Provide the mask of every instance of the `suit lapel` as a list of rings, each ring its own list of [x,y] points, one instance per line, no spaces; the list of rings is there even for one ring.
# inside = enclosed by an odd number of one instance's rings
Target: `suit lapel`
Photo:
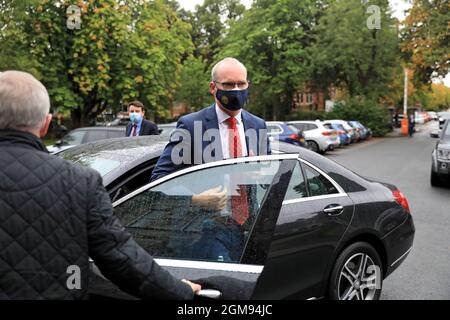
[[[255,124],[251,116],[248,112],[243,109],[241,115],[244,127],[244,132],[247,133],[247,130],[250,129],[256,130],[256,132],[258,137],[258,132],[256,129]],[[250,149],[249,138],[249,137],[246,133],[245,138],[247,148],[248,156],[250,156],[250,151],[251,151],[256,155],[258,154],[258,150],[256,150]]]
[[[219,131],[219,127],[218,120],[215,108],[215,104],[213,104],[205,110],[206,114],[205,113],[204,130],[205,138],[208,140],[203,143],[203,149],[209,144],[211,140],[211,136],[209,135],[208,130],[217,130],[218,133]],[[217,155],[214,156],[219,159],[223,159],[222,143],[221,141],[220,134],[219,134],[218,138],[219,140],[217,144],[221,147],[218,149],[216,149]]]
[[[146,135],[146,130],[145,132],[146,126],[146,121],[147,120],[143,119],[141,124],[140,133],[139,131],[139,136]]]

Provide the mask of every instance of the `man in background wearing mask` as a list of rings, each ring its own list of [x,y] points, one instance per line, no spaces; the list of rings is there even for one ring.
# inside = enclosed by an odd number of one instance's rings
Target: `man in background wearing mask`
[[[128,137],[150,135],[158,135],[159,133],[157,125],[150,121],[144,119],[145,112],[145,108],[143,104],[139,101],[134,101],[128,104],[128,111],[130,118],[130,122],[126,128],[126,136]]]
[[[168,174],[191,165],[205,163],[214,160],[270,154],[270,147],[267,135],[267,128],[264,120],[255,116],[243,109],[248,96],[249,83],[247,79],[247,71],[244,65],[235,58],[225,58],[214,66],[211,73],[210,92],[216,100],[214,104],[199,111],[182,117],[178,120],[177,127],[151,175],[153,181]],[[174,161],[174,158],[179,156],[178,151],[175,147],[180,143],[184,145],[183,152],[188,152],[189,156],[184,155],[183,159],[189,159],[183,162]],[[210,143],[215,143],[220,148],[212,148],[212,153],[209,155]],[[256,133],[256,139],[249,138]],[[177,130],[185,133],[177,135]],[[185,141],[187,136],[190,141]],[[221,142],[215,141],[216,137]],[[180,142],[180,136],[184,137]],[[247,136],[247,132],[252,133]]]

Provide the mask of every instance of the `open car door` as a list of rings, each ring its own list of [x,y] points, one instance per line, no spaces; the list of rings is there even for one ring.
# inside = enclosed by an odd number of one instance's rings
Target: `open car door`
[[[235,299],[251,299],[256,284],[264,268],[278,217],[291,176],[296,164],[297,155],[292,154],[276,155],[231,159],[190,167],[171,174],[147,185],[126,196],[113,204],[115,213],[137,242],[156,259],[158,263],[178,278],[185,278],[202,284],[203,289],[199,296],[210,298]],[[94,277],[91,292],[94,296],[122,298],[129,297],[105,279],[101,279],[99,270],[93,265]]]

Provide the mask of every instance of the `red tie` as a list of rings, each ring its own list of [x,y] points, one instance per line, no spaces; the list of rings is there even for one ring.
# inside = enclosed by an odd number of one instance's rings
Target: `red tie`
[[[238,185],[238,195],[232,196],[231,200],[232,216],[235,221],[240,225],[244,224],[247,220],[249,216],[249,212],[247,198],[247,193],[244,185]],[[236,118],[231,117],[226,120],[228,124],[229,128],[229,148],[230,158],[236,158],[242,156],[242,150],[237,122]]]
[[[132,132],[132,136],[136,136],[136,130],[137,126],[138,125],[134,124],[131,126],[133,127]]]

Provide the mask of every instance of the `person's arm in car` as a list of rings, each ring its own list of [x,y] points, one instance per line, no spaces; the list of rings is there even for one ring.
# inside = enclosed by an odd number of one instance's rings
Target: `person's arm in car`
[[[152,172],[151,181],[154,181],[160,178],[178,170],[188,165],[191,165],[190,161],[191,159],[191,141],[189,132],[187,124],[183,120],[181,117],[178,122],[175,130],[171,134],[169,143],[166,146],[162,154],[158,160],[156,165]],[[186,158],[189,159],[189,163],[183,163],[182,160]],[[174,160],[181,163],[174,163],[173,159],[174,154],[178,158]]]
[[[113,209],[108,195],[102,184],[102,180],[99,174],[95,172],[95,179],[91,180],[89,191],[93,193],[88,205],[88,232],[89,254],[99,268],[102,274],[124,291],[141,298],[172,299],[193,299],[194,291],[200,290],[200,287],[175,278],[167,271],[160,267],[148,253],[135,242],[131,235],[121,224],[118,218],[113,215]]]

